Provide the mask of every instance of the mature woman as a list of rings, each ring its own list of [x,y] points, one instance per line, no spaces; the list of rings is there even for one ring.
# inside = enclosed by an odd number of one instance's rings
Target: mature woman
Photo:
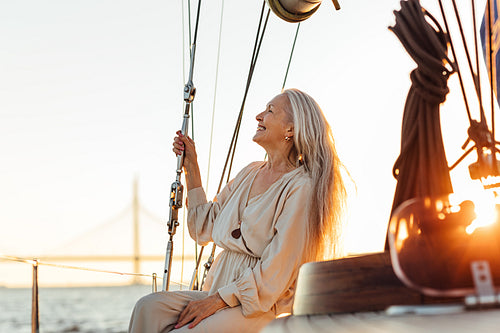
[[[188,194],[188,225],[191,237],[203,246],[212,241],[223,249],[208,274],[203,291],[178,291],[153,293],[138,300],[131,318],[129,332],[257,332],[279,314],[290,312],[299,268],[305,262],[339,256],[340,213],[345,197],[345,191],[340,172],[340,167],[329,125],[317,103],[307,94],[292,88],[273,98],[264,111],[257,115],[258,126],[253,140],[266,150],[268,158],[267,162],[254,162],[243,169],[217,196],[213,202],[208,202],[202,187],[194,141],[178,132],[173,145],[175,154],[185,153],[184,164]]]

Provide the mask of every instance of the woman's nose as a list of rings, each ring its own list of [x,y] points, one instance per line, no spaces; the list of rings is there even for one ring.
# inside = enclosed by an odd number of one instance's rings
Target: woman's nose
[[[260,113],[256,115],[256,119],[257,121],[261,121],[263,118],[263,112]]]

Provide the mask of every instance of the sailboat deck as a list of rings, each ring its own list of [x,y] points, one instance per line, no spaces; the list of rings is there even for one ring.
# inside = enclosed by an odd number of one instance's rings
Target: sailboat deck
[[[325,332],[333,332],[337,333],[346,332],[352,333],[361,332],[382,332],[386,333],[399,332],[411,333],[418,332],[498,332],[500,327],[500,309],[491,309],[487,310],[479,310],[461,311],[456,313],[442,314],[437,313],[421,315],[412,314],[392,315],[385,312],[368,312],[348,314],[289,316],[275,320],[262,331],[262,333],[271,333],[294,332],[298,333]]]

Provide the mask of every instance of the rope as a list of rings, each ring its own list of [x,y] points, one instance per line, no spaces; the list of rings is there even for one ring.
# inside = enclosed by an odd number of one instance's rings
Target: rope
[[[207,170],[206,187],[206,191],[208,194],[209,181],[210,173],[211,159],[212,147],[214,127],[215,112],[217,92],[218,79],[220,59],[221,41],[223,21],[224,5],[224,0],[222,0],[221,5],[221,16],[219,34],[218,46],[216,66],[216,71],[214,87],[214,95],[212,115],[211,124],[211,128],[209,144],[208,163]]]
[[[189,0],[187,1],[188,5],[188,23],[189,41],[189,45],[192,45],[192,41],[191,20],[191,1]],[[194,140],[194,103],[191,103],[191,129],[192,133],[191,136]],[[184,38],[184,16],[182,21],[183,27],[183,36]],[[185,57],[183,53],[183,66],[185,63]],[[185,74],[184,72],[184,82],[186,81]],[[184,51],[184,40],[183,38],[183,49]],[[190,50],[190,60],[191,58],[191,48]],[[195,41],[196,43],[196,38]]]
[[[182,52],[182,83],[185,83],[186,81],[185,58],[185,52],[184,54],[185,48],[185,32],[184,25],[185,27],[185,22],[184,15],[185,17],[184,1],[182,1],[182,17],[181,21],[182,27]]]
[[[474,34],[474,44],[476,59],[476,77],[474,77],[478,79],[473,81],[476,83],[477,80],[477,85],[476,86],[480,109],[483,114],[484,110],[482,98],[480,73],[479,56],[477,30],[476,17],[474,0],[471,0],[471,6],[472,18]]]
[[[494,86],[493,60],[491,56],[492,35],[491,30],[492,26],[490,1],[488,0],[485,12],[486,18],[484,26],[488,38],[486,50],[486,61],[489,67],[489,80],[491,88],[490,93],[491,115],[491,133],[488,127],[484,111],[481,91],[478,42],[474,0],[471,0],[472,12],[472,18],[474,33],[474,40],[476,59],[476,68],[477,74],[475,74],[473,68],[458,10],[455,0],[452,1],[455,14],[471,74],[479,103],[480,121],[472,120],[465,95],[462,79],[453,45],[450,38],[450,46],[454,56],[464,99],[470,125],[468,131],[468,137],[461,149],[465,149],[468,144],[471,140],[475,143],[474,147],[466,151],[448,170],[454,169],[475,148],[479,154],[478,158],[481,158],[481,150],[486,147],[490,149],[495,160],[497,151],[495,137]],[[446,17],[441,0],[439,0],[440,7],[444,22],[449,33]],[[498,174],[497,164],[494,162],[491,167],[494,174]]]
[[[186,82],[185,65],[185,20],[184,18],[185,14],[184,5],[184,1],[180,1],[182,2],[182,18],[181,22],[182,28],[181,26],[182,34],[182,54],[183,74],[183,83]],[[182,231],[181,254],[181,280],[183,280],[184,263],[185,251],[185,233],[186,223],[184,218],[185,210],[183,212],[183,224]],[[190,19],[190,1],[188,1],[189,28],[191,28]],[[189,30],[189,39],[191,39],[191,34]],[[196,257],[196,251],[195,254]]]
[[[468,63],[469,69],[472,77],[475,78],[475,75],[470,55],[468,49],[467,43],[465,39],[465,36],[461,22],[460,16],[458,10],[455,0],[452,0],[453,7],[460,33],[463,45]],[[482,107],[481,97],[480,92],[480,82],[474,78],[473,81],[478,99],[479,100],[480,108],[481,121],[485,121],[484,111]],[[474,25],[475,28],[475,17],[473,17]],[[457,62],[457,59],[454,60]]]
[[[192,34],[191,29],[191,2],[192,1],[188,0],[188,18],[189,40],[189,45],[191,45],[191,38]]]
[[[201,0],[199,0],[198,3],[198,7],[197,12],[195,29],[193,41],[193,44],[196,44],[197,39],[198,27],[199,18],[201,5]],[[194,100],[191,104],[191,136],[193,140],[195,138],[194,115]],[[191,16],[191,12],[189,10],[189,29],[190,45],[192,45],[191,42],[191,19],[190,21]],[[193,52],[192,48],[190,53]]]
[[[0,259],[15,262],[23,263],[31,265],[41,265],[58,268],[75,270],[79,270],[95,272],[112,274],[124,276],[149,277],[154,278],[155,274],[132,273],[126,272],[122,272],[106,270],[92,268],[75,266],[56,264],[45,262],[43,262],[17,257],[2,255],[0,255]],[[182,286],[182,283],[176,282],[172,283]],[[160,277],[155,276],[159,279]]]
[[[195,33],[194,31],[193,43],[196,44],[198,31],[198,27],[200,12],[201,4],[201,0],[199,0],[198,3],[197,13],[196,18]],[[195,104],[191,103],[191,136],[193,140],[195,137],[194,117],[194,105]],[[194,58],[193,56],[193,60],[194,62]],[[193,51],[192,49],[191,52]]]
[[[466,95],[463,81],[460,69],[459,68],[458,62],[456,62],[457,58],[454,46],[453,45],[452,40],[450,35],[450,31],[448,25],[442,2],[442,0],[439,0],[439,4],[445,27],[449,37],[448,39],[455,63],[456,71],[458,75],[460,85],[467,113],[468,119],[469,119],[469,123],[472,123],[472,119],[471,115],[468,101]]]
[[[262,26],[264,15],[266,1],[264,0],[262,6],[253,50],[245,91],[233,134],[220,180],[217,191],[218,194],[221,190],[221,189],[229,161],[230,163],[228,173],[228,182],[230,175],[238,136],[246,100],[259,53],[267,25],[270,13],[270,9],[268,9],[265,19],[263,27]],[[204,277],[206,276],[208,262],[205,267]],[[216,247],[214,243],[212,250],[212,255],[214,252]],[[220,41],[221,39],[219,35],[219,53],[220,51]],[[222,14],[221,17],[221,25],[220,32],[222,28]],[[200,248],[202,252],[204,247]],[[203,277],[202,282],[202,286],[204,281]],[[218,57],[217,63],[219,63],[219,59]],[[261,33],[261,26],[263,31]],[[214,104],[215,106],[215,99]]]
[[[186,220],[185,215],[186,217],[185,210],[184,209],[183,220],[182,236],[181,262],[181,281],[185,280],[184,279],[184,271],[185,251],[185,234]],[[197,255],[197,248],[195,252],[195,258]]]
[[[190,69],[188,81],[184,89],[188,89],[188,84],[192,90],[194,87],[192,81],[194,70],[194,63],[195,59],[196,45],[198,33],[199,21],[201,9],[201,0],[198,1],[198,5],[197,10],[195,27],[194,34],[193,38],[191,39],[192,34],[191,27],[191,9],[190,0],[188,0],[188,13],[189,25],[190,59]],[[190,91],[190,101],[186,100],[185,107],[185,115],[187,114],[189,117],[189,110],[191,110],[191,136],[194,140],[194,106],[192,98],[194,98],[194,91],[192,95]],[[182,235],[182,258],[181,277],[183,277],[184,266],[185,246],[185,231],[186,227],[185,216],[185,207],[184,207]],[[195,258],[199,257],[198,256],[198,251],[195,243]],[[182,20],[182,29],[184,34],[184,20]],[[169,234],[171,227],[169,224]],[[167,279],[166,285],[170,281]],[[184,52],[183,54],[183,62],[184,60]],[[183,43],[185,38],[183,36]],[[183,14],[183,19],[184,17],[184,11]],[[184,122],[183,127],[184,129]]]
[[[410,76],[412,83],[406,101],[403,116],[401,136],[401,151],[394,165],[393,174],[397,180],[391,215],[401,203],[411,198],[419,197],[444,195],[453,192],[448,166],[445,154],[439,118],[439,106],[445,99],[448,92],[447,81],[452,72],[445,67],[446,62],[455,68],[447,55],[448,37],[434,18],[420,6],[419,0],[401,1],[401,10],[394,12],[396,20],[395,26],[389,28],[398,38],[408,53],[417,64],[417,68],[412,71]],[[430,24],[426,18],[432,19],[435,27]],[[386,250],[389,244],[386,239]]]
[[[488,54],[489,65],[490,73],[490,100],[491,108],[492,130],[492,139],[495,143],[495,127],[494,106],[494,81],[496,85],[496,79],[493,75],[493,68],[492,45],[492,18],[491,20],[492,12],[492,8],[493,4],[491,0],[487,0],[487,4],[488,26],[489,49],[487,50]]]
[[[300,26],[300,21],[297,25],[297,27],[294,39],[292,48],[289,59],[287,67],[286,72],[282,86],[282,88],[281,90],[283,91],[285,86],[288,75],[291,62],[295,47],[298,34]]]
[[[268,9],[263,28],[262,29],[262,34],[260,31],[262,25],[262,21],[264,14],[265,5],[265,1],[263,1],[255,42],[249,71],[244,95],[240,110],[233,135],[230,145],[218,188],[217,193],[220,192],[227,167],[230,160],[227,181],[229,181],[230,176],[233,162],[236,145],[244,109],[245,104],[253,74],[258,56],[269,17],[270,9]]]

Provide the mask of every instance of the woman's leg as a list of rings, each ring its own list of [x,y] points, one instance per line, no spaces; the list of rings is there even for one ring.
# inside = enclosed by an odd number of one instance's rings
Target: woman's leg
[[[208,292],[198,291],[169,291],[167,292],[159,292],[150,294],[141,298],[136,304],[132,313],[129,328],[129,333],[151,333],[168,332],[175,326],[179,314],[190,301],[202,299],[208,296]]]
[[[255,317],[248,318],[243,316],[241,310],[241,306],[230,308],[225,308],[208,317],[201,321],[198,325],[191,329],[188,328],[189,324],[179,329],[172,330],[171,333],[236,333],[234,332],[243,333],[247,332],[250,333],[257,333],[275,318],[275,313],[272,311],[266,313]]]

